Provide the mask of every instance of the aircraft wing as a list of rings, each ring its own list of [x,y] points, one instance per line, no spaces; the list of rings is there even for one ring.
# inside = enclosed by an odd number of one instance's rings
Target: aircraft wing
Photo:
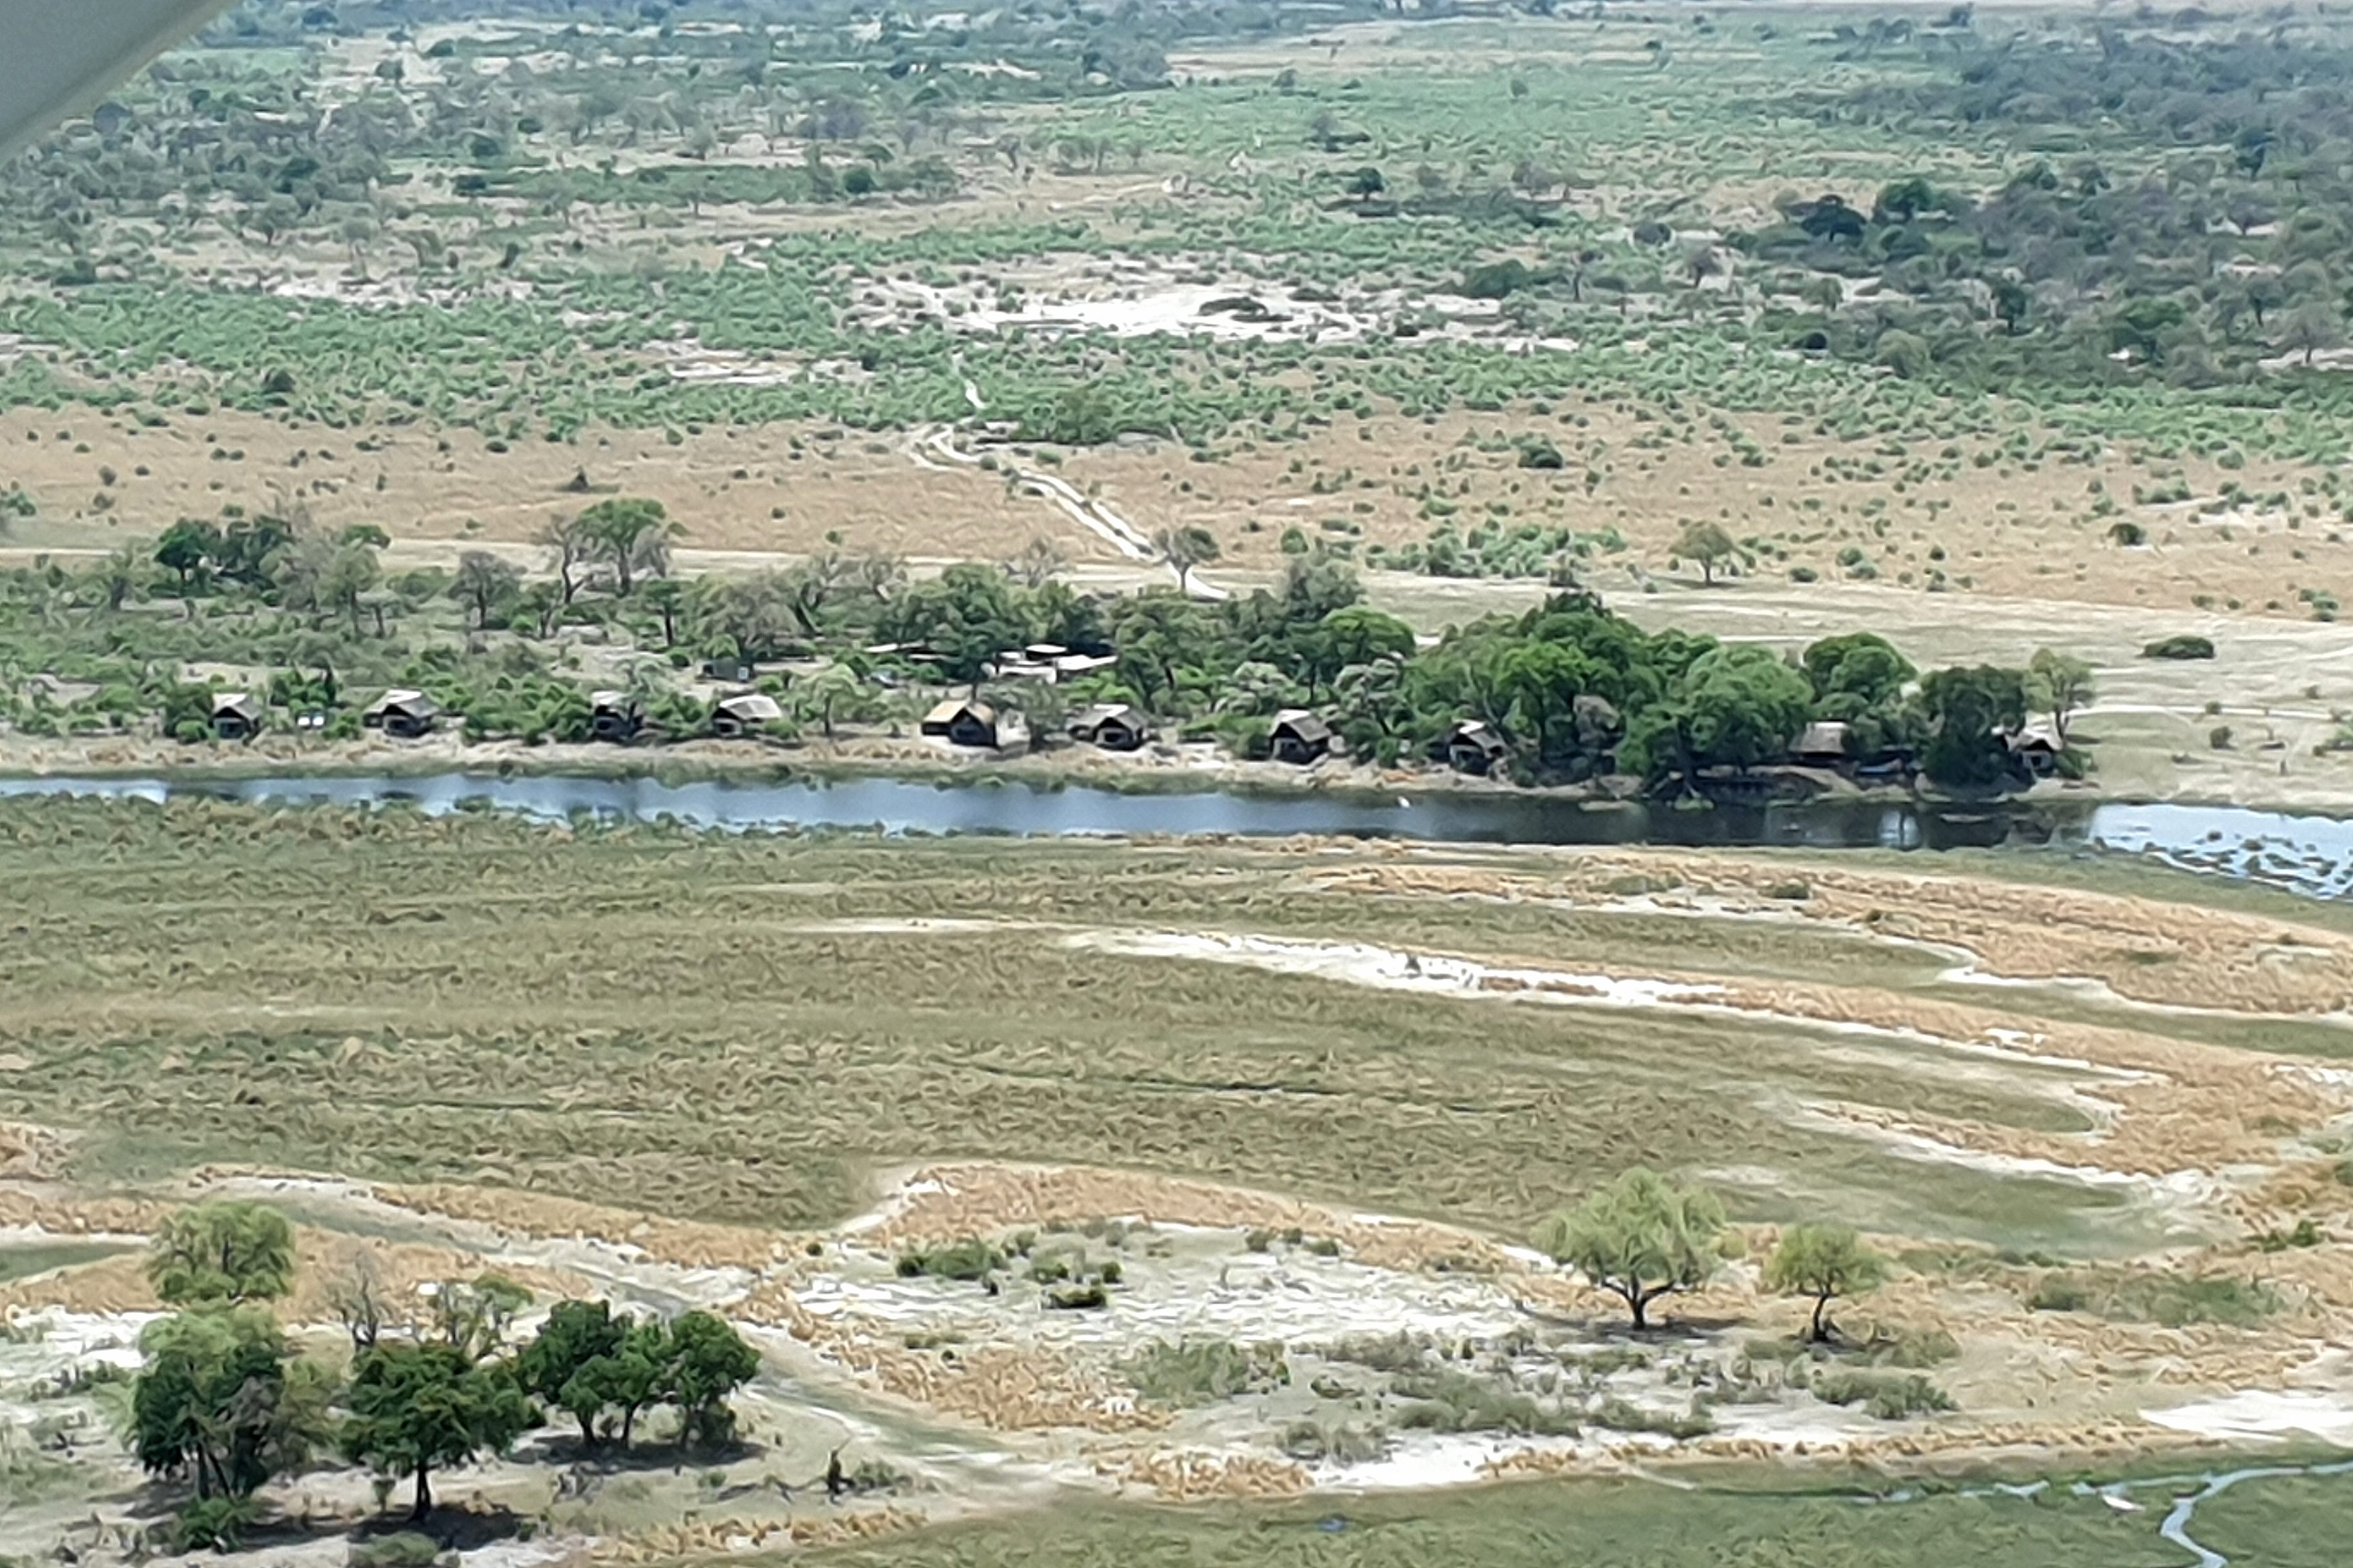
[[[0,158],[11,156],[39,133],[102,99],[106,92],[227,6],[222,0],[0,0]]]

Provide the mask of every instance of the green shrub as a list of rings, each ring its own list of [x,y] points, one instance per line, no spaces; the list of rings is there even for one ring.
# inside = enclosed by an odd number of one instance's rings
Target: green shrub
[[[1307,1463],[1328,1461],[1343,1464],[1365,1463],[1383,1457],[1389,1444],[1385,1430],[1377,1425],[1367,1427],[1345,1423],[1327,1425],[1303,1419],[1285,1427],[1278,1437],[1278,1447],[1290,1458]]]
[[[1857,1371],[1839,1371],[1814,1377],[1810,1388],[1820,1401],[1842,1406],[1862,1404],[1870,1415],[1883,1420],[1896,1420],[1917,1415],[1948,1412],[1956,1407],[1949,1395],[1918,1373],[1885,1374]]]
[[[1883,1334],[1876,1333],[1861,1348],[1873,1363],[1912,1369],[1933,1367],[1958,1359],[1962,1346],[1951,1333],[1940,1328],[1923,1329],[1901,1329]]]
[[[1646,1410],[1621,1398],[1611,1397],[1588,1415],[1588,1421],[1596,1426],[1619,1431],[1652,1433],[1684,1441],[1714,1431],[1714,1419],[1701,1409],[1683,1414]]]
[[[1398,1425],[1408,1429],[1451,1433],[1501,1432],[1517,1436],[1576,1436],[1579,1425],[1572,1413],[1516,1389],[1504,1387],[1488,1380],[1443,1367],[1398,1377],[1394,1390],[1409,1401],[1398,1414]]]
[[[1120,1364],[1120,1371],[1143,1397],[1158,1404],[1184,1406],[1213,1403],[1245,1392],[1289,1382],[1289,1369],[1279,1346],[1245,1348],[1227,1340],[1157,1342]]]
[[[2155,1271],[2105,1274],[2087,1271],[2038,1279],[2025,1304],[2033,1310],[2085,1311],[2114,1321],[2153,1323],[2170,1328],[2211,1322],[2251,1328],[2279,1310],[2281,1303],[2276,1292],[2260,1281],[2221,1276],[2194,1276]]]
[[[1432,1349],[1429,1341],[1402,1329],[1390,1335],[1356,1335],[1323,1348],[1321,1352],[1326,1359],[1359,1364],[1376,1371],[1396,1373],[1418,1372],[1427,1364]]]
[[[2211,659],[2215,657],[2215,647],[2211,640],[2204,637],[2192,634],[2176,634],[2149,643],[2142,648],[2143,658],[2179,660]]]
[[[258,1500],[249,1497],[215,1497],[192,1500],[182,1509],[168,1531],[175,1550],[185,1553],[207,1550],[224,1552],[238,1549],[244,1531],[257,1521],[261,1510]]]
[[[351,1543],[347,1558],[349,1568],[428,1568],[440,1557],[443,1549],[434,1538],[418,1531],[401,1531]]]
[[[995,1247],[976,1238],[967,1238],[935,1248],[912,1248],[899,1256],[895,1269],[901,1278],[931,1277],[966,1282],[977,1281],[1004,1267],[1004,1258]]]
[[[2090,1300],[2089,1293],[2078,1281],[2055,1276],[2038,1280],[2028,1295],[2025,1303],[2031,1311],[2079,1311],[2087,1310]]]
[[[2257,1238],[2258,1248],[2266,1253],[2312,1247],[2321,1245],[2329,1238],[2310,1216],[2302,1216],[2292,1228],[2284,1232],[2274,1229],[2262,1234]]]

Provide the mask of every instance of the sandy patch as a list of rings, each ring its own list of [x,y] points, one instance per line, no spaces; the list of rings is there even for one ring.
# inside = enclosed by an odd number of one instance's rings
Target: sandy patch
[[[2248,1391],[2148,1412],[2146,1418],[2159,1426],[2203,1436],[2232,1441],[2296,1436],[2310,1437],[2340,1446],[2353,1446],[2353,1400],[2345,1393]]]

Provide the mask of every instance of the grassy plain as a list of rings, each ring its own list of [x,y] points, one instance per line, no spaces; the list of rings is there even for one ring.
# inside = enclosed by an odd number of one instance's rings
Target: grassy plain
[[[22,1178],[0,1185],[10,1224],[135,1233],[192,1187],[266,1197],[303,1225],[307,1312],[341,1252],[373,1246],[403,1284],[484,1266],[654,1302],[707,1301],[759,1330],[777,1372],[754,1389],[763,1445],[725,1466],[710,1511],[657,1479],[578,1500],[552,1487],[543,1444],[469,1480],[499,1507],[612,1537],[628,1563],[698,1561],[727,1542],[944,1527],[858,1547],[849,1562],[1436,1562],[1769,1563],[2148,1562],[2154,1521],[2087,1498],[1943,1497],[1865,1508],[1832,1472],[1760,1492],[1753,1465],[1795,1441],[1898,1469],[2127,1465],[2151,1447],[2204,1467],[2232,1397],[2300,1399],[2353,1303],[2340,1089],[2289,1053],[2334,1056],[2353,978],[2353,932],[2342,910],[2098,859],[1423,847],[1321,842],[1086,842],[742,836],[405,811],[0,801],[0,875],[16,892],[0,942],[0,1140]],[[1654,1344],[1625,1344],[1603,1302],[1504,1248],[1542,1214],[1641,1162],[1721,1192],[1744,1227],[1722,1274]],[[1900,1261],[1893,1281],[1850,1312],[1859,1358],[1909,1344],[1957,1413],[1883,1419],[1810,1395],[1786,1371],[1801,1308],[1758,1293],[1753,1266],[1778,1224],[1826,1216],[1863,1226]],[[1577,1449],[1403,1426],[1417,1386],[1567,1397],[1595,1454],[1684,1421],[1694,1490],[1590,1478]],[[893,1253],[968,1238],[1124,1265],[1114,1301],[1092,1316],[1046,1310],[1018,1265],[998,1291],[898,1276]],[[1124,1381],[1138,1348],[1211,1334],[1289,1357],[1298,1374],[1166,1411]],[[1368,1500],[1290,1452],[1302,1424],[1368,1423],[1401,1478],[1535,1473],[1508,1489]],[[145,1303],[132,1259],[43,1253],[57,1272],[5,1286],[6,1312],[121,1312]],[[777,1496],[843,1441],[913,1477],[836,1513]],[[301,1502],[356,1521],[368,1505],[346,1475]],[[2286,1527],[2246,1512],[2230,1525],[2255,1551]],[[87,1509],[69,1475],[46,1491],[61,1522]],[[1225,1503],[1203,1512],[1128,1507],[1140,1495]],[[2338,1506],[2324,1489],[2295,1504],[2306,1520]]]
[[[1065,946],[1059,929],[1230,927],[1343,941],[1378,933],[1398,913],[1293,891],[1293,858],[1269,851],[740,839],[590,831],[573,843],[498,820],[420,821],[174,806],[168,814],[10,803],[28,895],[17,909],[5,1049],[27,1062],[0,1091],[5,1114],[88,1130],[75,1159],[87,1174],[147,1178],[206,1160],[290,1162],[382,1180],[491,1180],[672,1213],[795,1226],[838,1220],[862,1202],[861,1172],[910,1159],[952,1155],[1144,1166],[1518,1229],[1630,1157],[1684,1166],[1740,1146],[1760,1215],[1787,1209],[1779,1184],[1852,1194],[1859,1218],[2086,1241],[2113,1200],[2063,1185],[1946,1169],[1925,1189],[1890,1156],[1770,1114],[1812,1095],[2060,1132],[2084,1123],[2032,1085],[1936,1083],[1893,1057],[1825,1055],[1822,1036],[1788,1025],[1461,1006],[1218,965],[1176,964]],[[1634,965],[1690,940],[1676,925],[1463,906],[1415,912],[1418,942],[1600,965]],[[1855,979],[1863,943],[1724,925],[1706,937],[1711,967]]]
[[[20,892],[12,921],[0,1114],[82,1130],[72,1160],[84,1176],[150,1179],[202,1161],[289,1163],[384,1180],[490,1181],[672,1213],[793,1226],[834,1221],[860,1205],[868,1171],[949,1155],[1144,1167],[1518,1230],[1603,1175],[1635,1161],[1724,1171],[1749,1215],[1788,1219],[1820,1205],[1879,1228],[2109,1251],[2146,1244],[2161,1216],[2116,1190],[1905,1154],[1810,1111],[1820,1105],[2063,1142],[2090,1130],[2067,1069],[2027,1062],[1983,1073],[1784,1012],[1519,1007],[1334,983],[1284,965],[1317,945],[1411,946],[1493,963],[1895,996],[1935,986],[1943,961],[1837,925],[1319,889],[1312,874],[1385,862],[1394,850],[697,837],[649,828],[551,831],[491,817],[8,801],[0,864]],[[1217,933],[1284,943],[1273,963],[1170,962],[1136,933]],[[1557,860],[1471,854],[1464,875],[1548,870]],[[2125,984],[2170,996],[2172,979],[2109,953]]]

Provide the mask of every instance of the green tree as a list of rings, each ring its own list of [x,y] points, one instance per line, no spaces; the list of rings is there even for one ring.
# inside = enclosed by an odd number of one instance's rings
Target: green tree
[[[1836,1336],[1829,1313],[1831,1301],[1869,1292],[1885,1279],[1885,1261],[1865,1246],[1852,1227],[1810,1224],[1795,1226],[1784,1234],[1764,1269],[1763,1283],[1778,1293],[1811,1297],[1814,1302],[1808,1338],[1814,1342],[1825,1342]]]
[[[477,1363],[464,1350],[444,1343],[387,1342],[363,1352],[354,1361],[340,1444],[346,1458],[393,1479],[416,1478],[412,1520],[424,1521],[432,1510],[431,1471],[468,1462],[482,1451],[502,1452],[535,1418],[526,1396],[504,1365]]]
[[[132,546],[125,546],[109,553],[90,570],[87,580],[97,597],[102,599],[109,612],[119,612],[138,589],[141,581],[140,562]]]
[[[2026,707],[2025,678],[2020,670],[1996,666],[1956,667],[1932,672],[1922,680],[1922,698],[1933,730],[1923,764],[1934,781],[1948,785],[1982,786],[2003,777],[2010,764],[2005,737],[2023,722]]]
[[[686,586],[673,578],[663,577],[644,585],[639,595],[640,602],[660,618],[664,650],[674,647],[678,640],[677,625],[679,612],[686,602]]]
[[[493,613],[504,611],[520,594],[523,578],[519,567],[486,551],[466,551],[461,556],[448,590],[449,598],[472,609],[478,629],[488,630]]]
[[[131,1436],[141,1463],[151,1474],[190,1477],[198,1500],[246,1498],[274,1477],[300,1468],[326,1436],[329,1385],[322,1368],[294,1357],[275,1321],[263,1308],[209,1305],[155,1321],[142,1333],[140,1345],[145,1363],[132,1387]]]
[[[1805,678],[1768,650],[1748,644],[1715,648],[1694,662],[1685,677],[1681,706],[1690,760],[1699,767],[1727,765],[1745,770],[1782,755],[1809,719],[1812,692]]]
[[[837,723],[860,721],[873,716],[878,705],[873,691],[853,668],[837,662],[796,681],[789,689],[792,709],[806,720],[815,720],[827,742],[835,740]]]
[[[532,1301],[531,1292],[514,1280],[494,1272],[485,1272],[470,1280],[442,1280],[433,1288],[431,1314],[432,1332],[444,1343],[459,1350],[479,1362],[503,1350],[507,1333],[517,1314]]]
[[[1163,530],[1155,536],[1154,543],[1176,574],[1178,590],[1182,594],[1190,594],[1190,574],[1199,565],[1216,561],[1221,556],[1221,548],[1213,534],[1204,526],[1194,524]]]
[[[146,1264],[146,1275],[160,1299],[174,1306],[239,1303],[272,1300],[285,1295],[291,1287],[294,1267],[293,1237],[286,1218],[277,1211],[259,1203],[221,1200],[182,1209],[167,1217],[152,1240]]]
[[[759,1356],[727,1321],[710,1312],[697,1310],[683,1313],[669,1328],[663,1396],[681,1411],[681,1441],[690,1446],[711,1447],[732,1441],[735,1424],[727,1398],[759,1371]]]
[[[624,1451],[631,1445],[636,1420],[642,1410],[668,1396],[672,1350],[668,1331],[656,1320],[629,1324],[617,1350],[585,1373],[607,1403],[620,1413],[619,1438]]]
[[[1893,701],[1916,676],[1916,670],[1891,643],[1875,633],[1859,632],[1820,639],[1808,647],[1802,656],[1803,668],[1824,717],[1842,720],[1853,716],[1843,709],[1859,710]]]
[[[878,620],[878,630],[887,641],[923,644],[943,657],[943,670],[953,680],[976,685],[988,665],[1001,652],[1025,646],[1030,639],[1030,622],[1012,584],[995,567],[965,562],[946,568],[939,577],[909,586]]]
[[[1094,446],[1113,440],[1122,426],[1119,412],[1107,391],[1098,382],[1091,381],[1071,385],[1056,397],[1043,438],[1063,446]]]
[[[375,548],[364,542],[353,542],[336,546],[317,587],[321,607],[341,609],[349,616],[354,637],[360,634],[365,597],[381,583],[381,565]]]
[[[2096,687],[2093,668],[2085,660],[2045,647],[2038,650],[2031,658],[2026,681],[2026,700],[2034,709],[2049,713],[2062,747],[2066,743],[2068,725],[2073,715],[2096,700]]]
[[[599,1441],[595,1421],[609,1401],[601,1364],[620,1352],[632,1327],[628,1315],[614,1316],[607,1300],[563,1300],[554,1307],[533,1339],[515,1361],[517,1383],[527,1392],[571,1415],[579,1423],[584,1447],[594,1448]]]
[[[1629,1170],[1573,1210],[1555,1214],[1539,1227],[1535,1244],[1556,1260],[1577,1269],[1597,1286],[1624,1300],[1637,1331],[1647,1328],[1650,1305],[1667,1294],[1697,1288],[1714,1273],[1719,1260],[1716,1247],[1725,1221],[1719,1203],[1705,1191],[1677,1186],[1646,1167]]]
[[[1331,612],[1316,626],[1314,635],[1304,639],[1305,670],[1314,687],[1328,686],[1343,669],[1409,658],[1416,647],[1416,636],[1409,626],[1394,616],[1361,605],[1350,605]]]
[[[659,500],[617,497],[601,500],[583,510],[575,524],[595,552],[614,569],[616,592],[625,597],[630,593],[638,575],[666,575],[669,567],[669,542],[682,532]]]
[[[1712,584],[1714,572],[1718,562],[1737,557],[1739,546],[1719,524],[1706,521],[1694,521],[1684,524],[1672,550],[1672,559],[1694,561],[1702,566],[1704,583]]]
[[[1158,587],[1122,600],[1112,614],[1110,631],[1117,654],[1116,672],[1122,683],[1148,709],[1163,714],[1174,714],[1184,672],[1208,659],[1217,659],[1221,640],[1219,626],[1208,611],[1179,594]]]
[[[180,594],[185,597],[194,581],[221,549],[222,538],[217,527],[199,520],[183,519],[169,527],[159,539],[153,557],[158,563],[177,575]]]
[[[212,719],[215,693],[211,686],[183,682],[169,686],[163,693],[160,710],[160,730],[164,736],[190,744],[212,737]]]

